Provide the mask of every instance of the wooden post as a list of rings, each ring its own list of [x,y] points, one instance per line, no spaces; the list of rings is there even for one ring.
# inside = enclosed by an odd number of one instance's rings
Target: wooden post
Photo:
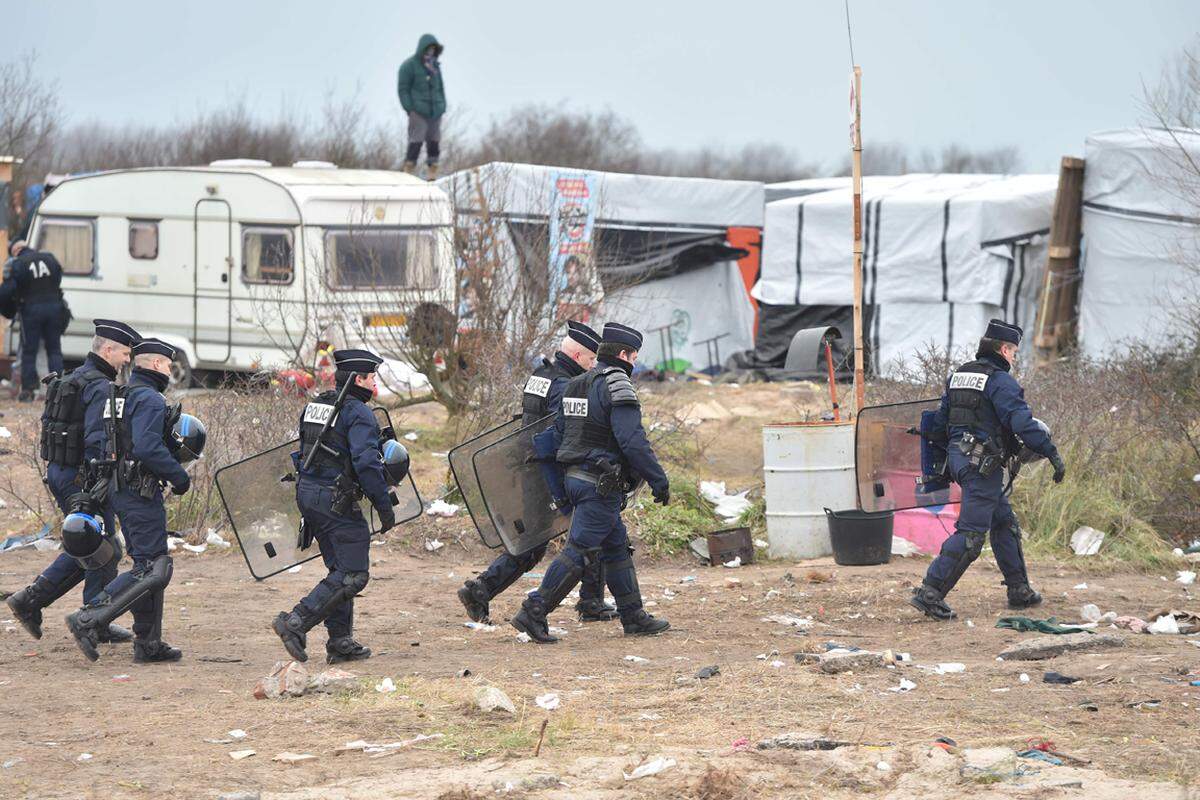
[[[862,189],[862,148],[861,125],[861,67],[854,66],[851,98],[852,104],[852,124],[851,128],[853,192],[853,312],[855,405],[854,414],[856,418],[865,405],[865,382],[862,311],[863,274]]]
[[[9,202],[9,194],[12,190],[12,185],[14,167],[23,161],[11,156],[0,156],[0,190],[8,190],[0,192],[0,202]],[[9,258],[9,238],[7,225],[0,224],[0,248],[3,252],[0,256],[0,264]],[[7,356],[7,345],[9,321],[0,316],[0,356]],[[0,220],[7,220],[11,209],[11,205],[0,212]],[[11,376],[11,359],[4,359],[9,363],[0,372],[6,372]]]
[[[1064,157],[1061,162],[1060,175],[1052,216],[1047,261],[1034,341],[1040,358],[1053,358],[1074,343],[1078,291],[1080,283],[1079,266],[1083,183],[1085,160],[1073,157]]]

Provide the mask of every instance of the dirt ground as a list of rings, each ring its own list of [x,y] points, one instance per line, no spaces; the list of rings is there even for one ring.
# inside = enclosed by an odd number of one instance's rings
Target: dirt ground
[[[926,559],[896,559],[885,567],[845,568],[827,562],[773,562],[732,570],[699,566],[685,558],[638,562],[648,610],[673,622],[669,634],[648,639],[622,637],[618,623],[580,625],[565,606],[550,620],[567,635],[554,647],[520,643],[506,620],[541,574],[533,572],[494,603],[495,630],[469,630],[453,593],[465,577],[484,567],[488,557],[460,516],[395,531],[373,547],[372,582],[357,605],[357,634],[376,651],[371,660],[348,666],[360,679],[357,688],[281,700],[254,699],[255,682],[286,656],[268,624],[276,612],[290,607],[321,575],[314,563],[259,584],[251,579],[236,548],[194,554],[178,549],[164,624],[165,639],[185,650],[183,662],[168,666],[134,666],[129,646],[105,645],[99,663],[86,663],[60,621],[79,599],[72,595],[48,611],[45,637],[36,643],[0,609],[0,798],[216,797],[231,792],[261,792],[262,799],[359,798],[745,798],[1192,797],[1199,740],[1199,637],[1126,635],[1124,648],[1068,654],[1046,662],[997,661],[1004,646],[1029,635],[993,627],[1005,612],[999,572],[987,557],[974,566],[952,598],[961,619],[941,624],[922,619],[904,601],[927,565]],[[802,392],[784,401],[757,388],[693,387],[685,400],[743,407],[733,415],[695,422],[701,471],[745,489],[761,472],[761,452],[752,432],[767,417],[803,406]],[[1031,564],[1032,579],[1048,600],[1036,616],[1075,620],[1083,603],[1140,616],[1157,607],[1198,608],[1187,588],[1156,574],[1084,572],[1074,566]],[[828,642],[911,654],[912,664],[830,675],[795,660],[795,653],[823,651]],[[405,415],[402,427],[423,431],[414,466],[429,497],[438,489],[437,412],[419,408]],[[27,548],[0,554],[0,590],[14,591],[29,581],[54,555]],[[758,742],[792,731],[850,742],[826,753],[756,748]],[[1011,756],[1032,741],[1052,740],[1056,750],[1091,763],[1058,767]],[[481,686],[499,687],[514,701],[516,714],[477,709],[475,692]],[[383,754],[334,753],[349,741],[394,742],[433,737]],[[33,524],[12,499],[0,513],[0,530],[24,533]],[[661,756],[676,763],[658,775],[627,781],[622,774]],[[20,439],[33,413],[6,405],[1,421]],[[310,635],[311,670],[321,670],[323,631]],[[1048,669],[1083,679],[1072,686],[1042,683]],[[0,464],[14,481],[27,466],[12,452]],[[788,614],[813,619],[805,629],[765,619]],[[285,751],[317,757],[293,766],[272,760]],[[945,662],[965,663],[965,672],[938,674],[930,668]],[[557,693],[559,708],[544,711],[535,698]],[[954,753],[932,745],[939,736],[956,741]],[[428,553],[423,542],[435,536],[448,544]],[[703,681],[696,672],[717,665],[721,673]],[[393,679],[395,692],[376,691],[383,678]],[[229,753],[249,749],[256,755],[234,761]],[[547,722],[539,756],[534,756],[543,722]],[[897,693],[903,678],[917,686]]]

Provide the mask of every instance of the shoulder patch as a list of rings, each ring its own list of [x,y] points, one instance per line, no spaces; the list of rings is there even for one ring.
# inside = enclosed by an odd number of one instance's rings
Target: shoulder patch
[[[327,420],[329,420],[334,410],[334,405],[315,402],[311,402],[306,405],[302,421],[305,423],[314,423],[320,425],[324,425]]]
[[[524,393],[538,396],[543,398],[547,397],[550,388],[553,382],[550,379],[534,375],[529,377],[524,388]]]
[[[957,372],[951,376],[949,388],[953,390],[964,390],[983,391],[990,376],[984,373],[964,372]]]
[[[639,402],[636,390],[629,376],[621,369],[615,367],[606,371],[605,376],[611,400],[614,405],[637,405]]]

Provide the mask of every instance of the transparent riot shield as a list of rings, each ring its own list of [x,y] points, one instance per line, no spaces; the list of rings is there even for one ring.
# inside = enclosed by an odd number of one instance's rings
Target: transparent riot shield
[[[252,576],[259,581],[320,556],[319,546],[315,541],[302,550],[299,530],[301,518],[295,499],[297,473],[290,455],[300,447],[297,439],[222,468],[216,472],[214,480],[224,508]],[[398,524],[414,519],[422,514],[423,506],[411,474],[390,492],[394,513]],[[371,504],[364,499],[361,505],[372,533],[377,533],[380,527]]]
[[[859,414],[856,430],[855,461],[859,508],[869,512],[929,507],[961,502],[961,489],[949,480],[945,470],[945,445],[923,432],[923,413],[926,421],[938,407],[939,400],[934,399],[905,403],[867,407]]]
[[[397,525],[410,521],[420,516],[423,511],[423,504],[410,472],[400,484],[392,488],[389,492]],[[396,438],[396,433],[389,414],[385,408],[377,406],[372,409],[381,430],[381,439]],[[364,497],[360,505],[369,522],[371,533],[378,533],[380,527],[373,505]]]
[[[502,438],[477,450],[472,457],[472,468],[489,520],[496,530],[507,552],[514,555],[526,552],[565,533],[569,529],[570,518],[558,512],[553,504],[543,471],[543,463],[534,459],[533,437],[554,424],[553,416],[549,416],[530,425],[522,427]]]
[[[488,513],[471,460],[478,451],[505,438],[522,427],[522,421],[519,416],[511,420],[463,442],[449,451],[448,459],[452,474],[459,488],[468,511],[483,543],[490,548],[498,548],[503,546],[503,541]]]

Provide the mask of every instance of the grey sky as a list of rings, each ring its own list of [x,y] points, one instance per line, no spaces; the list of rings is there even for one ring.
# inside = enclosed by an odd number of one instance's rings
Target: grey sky
[[[291,0],[287,3],[219,0],[189,3],[112,0],[105,2],[22,2],[7,11],[20,34],[8,40],[38,49],[42,73],[58,81],[63,104],[73,121],[166,124],[241,95],[270,118],[286,112],[317,117],[327,91],[342,97],[358,89],[378,117],[400,114],[395,92],[395,70],[426,30],[443,40],[448,99],[463,125],[477,129],[492,115],[524,102],[565,103],[576,109],[610,108],[635,122],[650,147],[737,146],[750,141],[778,141],[827,166],[840,160],[847,147],[849,57],[842,0],[797,2],[608,0],[595,4],[535,2],[432,2]],[[1198,0],[1005,0],[851,0],[855,53],[864,71],[864,139],[935,149],[953,141],[977,148],[1016,144],[1027,170],[1054,171],[1061,154],[1081,152],[1087,132],[1136,123],[1142,80],[1155,81],[1163,62],[1200,30]]]

